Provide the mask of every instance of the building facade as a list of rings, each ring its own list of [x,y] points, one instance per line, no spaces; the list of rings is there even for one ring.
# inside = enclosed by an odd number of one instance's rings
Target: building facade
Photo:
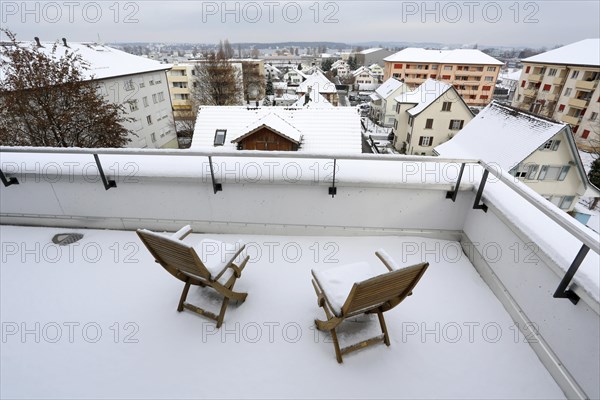
[[[569,124],[579,147],[588,150],[599,147],[600,141],[600,91],[599,87],[600,77],[600,39],[587,39],[531,57],[523,60],[524,66],[512,105],[520,109]]]
[[[447,83],[452,84],[468,105],[479,106],[488,104],[492,99],[494,89],[501,67],[503,63],[478,50],[468,49],[444,50],[429,50],[417,48],[407,48],[384,59],[384,80],[393,77],[402,80],[410,86],[418,86],[427,79],[435,79]]]

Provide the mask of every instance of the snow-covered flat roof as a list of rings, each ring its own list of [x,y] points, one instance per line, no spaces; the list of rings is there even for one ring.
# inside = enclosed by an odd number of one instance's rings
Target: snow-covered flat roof
[[[503,65],[502,62],[478,50],[474,49],[435,50],[419,48],[407,48],[385,58],[384,61],[393,62],[418,62],[448,64],[473,64],[496,65]]]
[[[569,65],[600,66],[600,38],[586,39],[539,54],[522,60],[524,62]]]
[[[130,54],[120,50],[104,45],[93,43],[67,42],[68,47],[65,47],[63,43],[57,44],[56,56],[60,57],[66,52],[74,52],[81,55],[82,59],[89,64],[89,68],[85,73],[89,78],[93,75],[95,79],[102,79],[136,74],[159,71],[169,70],[173,66],[170,64],[163,64],[157,61],[151,59]],[[40,51],[50,55],[55,42],[41,42],[42,47],[36,48]],[[22,46],[28,46],[35,47],[35,44],[27,42],[22,42]],[[0,68],[0,79],[3,75],[3,71]]]
[[[553,122],[492,102],[450,140],[436,147],[436,152],[445,157],[465,157],[469,156],[481,159],[489,163],[494,163],[506,171],[508,171],[526,158],[542,145],[564,129],[566,125],[562,123]]]
[[[396,97],[395,100],[399,103],[406,103],[415,104],[415,107],[408,110],[408,113],[413,116],[417,115],[434,102],[442,97],[446,92],[452,88],[452,85],[429,78],[413,91],[405,92]]]
[[[3,242],[48,249],[45,257],[22,259],[21,254],[5,255],[0,273],[0,290],[3,327],[20,330],[3,338],[0,355],[3,398],[82,398],[86,397],[197,398],[564,398],[563,394],[500,303],[455,242],[414,237],[319,237],[215,235],[192,234],[185,240],[193,243],[207,237],[230,242],[240,239],[246,242],[251,259],[235,289],[249,293],[243,305],[230,304],[221,330],[216,330],[214,322],[187,311],[178,314],[176,307],[183,284],[161,269],[133,232],[77,229],[85,235],[79,243],[56,254],[50,238],[71,229],[0,226]],[[378,345],[344,356],[344,365],[337,364],[329,335],[315,330],[313,320],[324,316],[312,287],[310,269],[327,269],[360,260],[379,265],[373,251],[383,247],[400,265],[422,262],[424,253],[402,250],[445,248],[449,257],[427,257],[431,265],[409,298],[385,315],[392,346]],[[342,325],[339,336],[342,346],[378,333],[377,316],[353,318]],[[187,301],[217,312],[219,298],[206,289],[191,288]],[[22,337],[21,329],[30,330]]]
[[[498,77],[501,80],[510,80],[517,81],[519,80],[522,73],[522,69],[507,69],[509,70],[505,70],[501,71]]]
[[[366,49],[359,52],[359,54],[369,54],[377,51],[384,50],[381,48],[368,48],[370,49]]]
[[[324,107],[304,107],[300,108],[288,107],[267,107],[249,108],[241,106],[228,107],[224,106],[203,106],[199,110],[191,148],[197,150],[227,150],[236,151],[236,144],[230,141],[249,132],[248,127],[269,114],[275,115],[283,122],[299,132],[302,137],[302,141],[298,152],[336,152],[354,154],[360,154],[362,150],[360,116],[353,107]],[[214,142],[215,133],[216,129],[228,129],[224,145],[215,147]]]

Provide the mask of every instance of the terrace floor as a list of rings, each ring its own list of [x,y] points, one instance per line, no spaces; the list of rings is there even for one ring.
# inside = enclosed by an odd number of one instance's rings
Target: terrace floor
[[[226,242],[241,239],[248,244],[248,253],[252,258],[235,288],[249,293],[246,303],[229,307],[221,331],[215,330],[214,323],[190,312],[175,312],[182,285],[157,265],[133,232],[77,229],[85,236],[78,244],[60,248],[50,243],[53,235],[73,229],[0,226],[2,249],[0,281],[2,332],[0,374],[1,398],[416,398],[564,398],[563,394],[499,302],[455,242],[411,237],[309,237],[209,235]],[[385,315],[392,346],[379,345],[346,355],[343,364],[338,365],[328,335],[314,329],[313,319],[324,318],[311,284],[310,268],[325,268],[361,260],[378,263],[373,251],[384,247],[398,262],[412,264],[425,260],[431,264],[412,296]],[[361,317],[344,324],[341,342],[354,342],[379,331],[376,318]],[[217,300],[203,289],[192,288],[188,301],[206,303],[218,310]],[[193,234],[188,239],[199,240],[205,235]]]

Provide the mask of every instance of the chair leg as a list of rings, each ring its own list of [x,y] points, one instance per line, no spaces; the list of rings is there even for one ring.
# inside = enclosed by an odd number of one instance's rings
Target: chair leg
[[[181,295],[177,310],[178,312],[182,312],[184,308],[184,303],[187,297],[188,293],[191,283],[189,279],[187,279],[183,290]]]
[[[332,337],[335,350],[336,354],[336,358],[338,363],[343,363],[341,351],[339,345],[339,343],[335,329],[332,329],[330,332]]]
[[[390,341],[387,329],[384,318],[383,313],[381,309],[379,309],[377,313],[382,332],[384,335],[384,343],[388,346],[390,346]]]

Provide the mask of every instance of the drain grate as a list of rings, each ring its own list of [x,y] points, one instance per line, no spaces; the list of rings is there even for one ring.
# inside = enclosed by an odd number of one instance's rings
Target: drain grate
[[[61,234],[57,234],[52,238],[52,242],[61,246],[65,246],[76,242],[83,238],[83,234],[75,233],[59,233]]]

